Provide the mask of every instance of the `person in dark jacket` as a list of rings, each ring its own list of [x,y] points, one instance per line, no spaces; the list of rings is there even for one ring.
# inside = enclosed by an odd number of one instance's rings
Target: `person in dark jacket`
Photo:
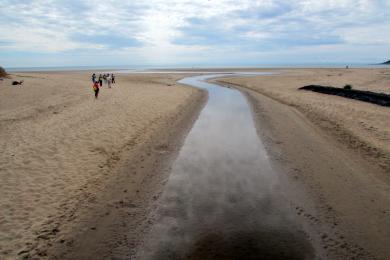
[[[102,87],[103,81],[102,75],[100,73],[99,77],[99,81],[98,79],[100,86],[101,87]]]

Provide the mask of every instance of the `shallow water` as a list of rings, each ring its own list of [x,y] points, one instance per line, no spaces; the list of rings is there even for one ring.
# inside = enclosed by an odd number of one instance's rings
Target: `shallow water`
[[[276,172],[273,169],[264,146],[257,134],[249,105],[243,95],[237,90],[218,86],[204,81],[217,75],[204,75],[182,79],[180,83],[207,89],[209,96],[208,101],[187,137],[174,164],[167,184],[159,202],[155,225],[147,238],[139,258],[144,259],[313,259],[313,252],[311,246],[296,223],[286,200]]]

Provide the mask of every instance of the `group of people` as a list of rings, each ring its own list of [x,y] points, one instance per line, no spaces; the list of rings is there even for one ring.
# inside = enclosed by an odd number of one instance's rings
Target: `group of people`
[[[114,74],[112,74],[110,75],[109,73],[105,74],[99,74],[99,75],[98,79],[95,73],[93,73],[91,77],[93,84],[93,88],[95,95],[96,100],[98,97],[99,91],[102,86],[103,88],[103,84],[107,85],[109,89],[110,87],[111,89],[112,84],[115,84],[115,78]]]

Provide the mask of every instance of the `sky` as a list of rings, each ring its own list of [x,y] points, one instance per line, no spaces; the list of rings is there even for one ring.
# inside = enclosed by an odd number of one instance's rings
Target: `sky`
[[[390,0],[216,0],[146,0],[142,1],[110,0],[101,1],[95,0],[76,1],[72,0],[0,0],[0,65],[7,67],[54,66],[188,66],[252,66],[270,64],[373,63],[390,59]]]

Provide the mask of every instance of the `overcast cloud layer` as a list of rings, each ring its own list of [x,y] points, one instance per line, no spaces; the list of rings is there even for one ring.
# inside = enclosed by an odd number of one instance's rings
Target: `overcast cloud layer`
[[[10,67],[17,66],[116,65],[189,66],[251,66],[276,63],[379,62],[390,58],[390,0],[304,0],[300,1],[266,0],[168,0],[129,1],[115,0],[99,1],[95,0],[75,1],[37,0],[33,1],[11,0],[0,0],[0,64]]]

